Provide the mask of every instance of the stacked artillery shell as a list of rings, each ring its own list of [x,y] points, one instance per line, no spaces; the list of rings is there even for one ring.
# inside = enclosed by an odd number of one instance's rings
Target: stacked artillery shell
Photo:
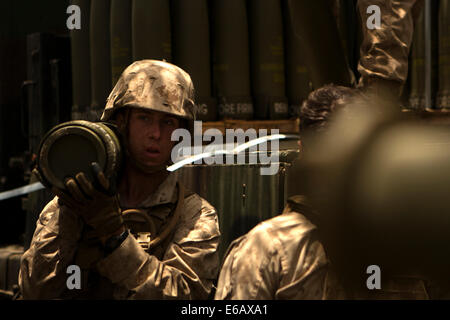
[[[358,72],[357,71],[358,57],[359,46],[356,46],[357,42],[357,34],[358,30],[361,31],[361,25],[358,26],[356,12],[356,1],[352,0],[335,0],[335,10],[336,22],[342,42],[343,49],[349,66],[354,73]]]
[[[285,91],[284,56],[284,46],[281,4],[280,0],[249,0],[250,50],[251,79],[255,110],[255,117],[261,119],[280,119],[288,117],[288,105]]]
[[[214,43],[213,44],[213,79],[215,95],[218,100],[218,110],[220,118],[251,119],[253,115],[253,108],[250,85],[249,49],[248,36],[248,29],[246,9],[246,4],[245,0],[213,0],[212,3],[213,27],[212,25]]]
[[[418,18],[415,22],[413,40],[411,48],[411,59],[410,82],[410,91],[409,104],[411,109],[425,109],[425,42],[424,10],[422,10]]]
[[[111,69],[112,85],[114,87],[118,79],[125,68],[132,63],[132,55],[131,48],[132,44],[131,37],[131,0],[111,0],[111,26],[110,33],[111,55]]]
[[[171,61],[171,36],[170,3],[166,0],[134,0],[132,6],[132,44],[133,60],[153,59]]]
[[[430,108],[436,108],[436,100],[438,88],[438,62],[439,58],[438,49],[439,45],[438,36],[438,28],[439,6],[439,1],[431,1],[429,7],[430,5],[429,14],[429,28],[428,35],[426,32],[426,37],[430,39],[430,47],[429,52],[430,58],[428,58],[428,62],[430,70],[429,80],[430,82],[428,90],[429,90],[429,98],[427,99]]]
[[[351,82],[348,66],[334,18],[328,0],[317,0],[313,1],[303,0],[288,0],[288,10],[292,20],[294,34],[301,38],[304,50],[304,56],[308,64],[308,69],[314,89],[319,88],[327,84],[332,83],[339,85],[349,86]]]
[[[217,115],[215,102],[212,96],[211,87],[210,37],[209,32],[209,20],[207,0],[172,0],[173,42],[173,62],[189,73],[194,83],[196,95],[196,103],[198,107],[198,116],[199,120],[210,121],[216,120]]]
[[[73,93],[72,118],[73,120],[82,119],[87,119],[86,114],[91,102],[90,53],[89,27],[90,17],[90,0],[73,0],[70,4],[79,6],[81,13],[81,29],[74,29],[70,31],[71,41],[72,71]]]
[[[91,73],[92,99],[91,108],[89,114],[89,120],[99,120],[105,106],[106,100],[111,90],[111,74],[110,29],[110,0],[96,0],[91,2],[90,25],[90,41],[91,63]]]
[[[307,97],[310,91],[310,81],[303,53],[301,39],[294,34],[291,17],[285,4],[284,20],[285,22],[285,49],[286,92],[289,102],[289,112],[291,116],[298,116],[299,114],[301,104]]]
[[[439,90],[437,96],[437,108],[450,108],[450,0],[441,0],[439,10],[439,56],[438,61],[439,67]]]

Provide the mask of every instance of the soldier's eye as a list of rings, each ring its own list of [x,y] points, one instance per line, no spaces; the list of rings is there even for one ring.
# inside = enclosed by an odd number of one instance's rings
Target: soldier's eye
[[[139,120],[148,121],[149,119],[150,118],[146,115],[139,115],[138,118]]]
[[[173,126],[175,125],[175,121],[172,119],[166,119],[165,118],[164,123],[169,126]]]

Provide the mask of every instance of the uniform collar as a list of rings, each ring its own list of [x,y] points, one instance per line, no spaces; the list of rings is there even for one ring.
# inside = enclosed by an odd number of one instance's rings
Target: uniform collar
[[[139,207],[151,207],[163,204],[172,203],[176,203],[177,199],[176,185],[177,183],[177,173],[170,173],[162,183],[158,187],[155,192],[154,192],[147,198],[139,204]]]
[[[177,199],[176,185],[177,183],[178,175],[177,173],[171,172],[166,178],[158,187],[158,188],[137,206],[137,208],[146,208],[153,207],[158,205],[172,203],[176,203]],[[122,202],[120,206],[124,205]]]

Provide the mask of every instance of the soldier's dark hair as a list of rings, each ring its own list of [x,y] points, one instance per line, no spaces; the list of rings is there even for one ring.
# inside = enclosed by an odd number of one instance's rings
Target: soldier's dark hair
[[[337,86],[333,84],[328,84],[310,93],[307,99],[303,103],[300,109],[300,132],[303,133],[306,131],[311,132],[319,132],[324,130],[327,126],[330,116],[343,106],[354,94],[355,89],[342,86]]]

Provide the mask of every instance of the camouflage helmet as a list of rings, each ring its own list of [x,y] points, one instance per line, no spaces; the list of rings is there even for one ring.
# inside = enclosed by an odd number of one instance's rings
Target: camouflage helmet
[[[100,120],[107,121],[111,120],[119,109],[133,107],[163,112],[192,121],[195,121],[196,109],[194,102],[194,88],[193,83],[188,73],[176,66],[167,62],[155,60],[142,60],[136,61],[126,68],[108,97],[104,111]]]

